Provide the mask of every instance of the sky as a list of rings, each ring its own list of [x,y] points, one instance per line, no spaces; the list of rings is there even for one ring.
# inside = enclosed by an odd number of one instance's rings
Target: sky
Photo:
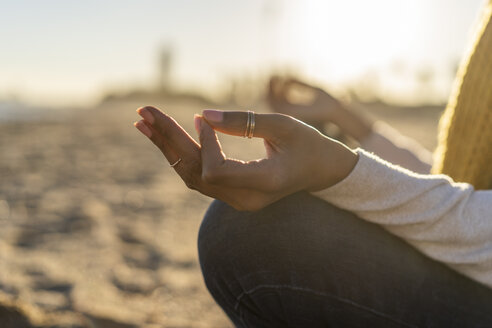
[[[161,47],[171,47],[173,52],[172,78],[176,88],[193,88],[215,96],[233,77],[254,76],[273,70],[289,69],[297,72],[309,80],[339,93],[354,85],[376,85],[389,98],[410,102],[422,96],[424,90],[415,83],[415,74],[432,71],[432,91],[427,100],[444,100],[449,93],[454,69],[471,37],[483,0],[336,0],[208,0],[142,1],[114,0],[99,1],[51,0],[0,0],[0,99],[18,98],[28,103],[46,106],[87,105],[94,104],[110,89],[154,88],[158,79],[158,54]]]

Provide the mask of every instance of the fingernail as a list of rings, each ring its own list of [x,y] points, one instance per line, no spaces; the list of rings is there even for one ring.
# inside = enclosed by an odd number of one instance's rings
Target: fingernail
[[[223,111],[209,109],[205,109],[204,111],[203,109],[203,115],[204,117],[207,121],[219,123],[223,121]]]
[[[137,113],[148,122],[151,124],[153,124],[155,120],[152,114],[149,110],[144,107],[137,109]]]
[[[195,114],[194,116],[194,120],[195,128],[198,134],[200,134],[202,121],[201,118],[202,117],[198,114]]]
[[[142,121],[135,122],[134,125],[140,132],[149,138],[152,136],[152,133],[148,126],[141,120]]]

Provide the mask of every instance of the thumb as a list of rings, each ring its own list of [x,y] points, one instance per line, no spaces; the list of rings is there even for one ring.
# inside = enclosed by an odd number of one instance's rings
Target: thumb
[[[245,136],[247,132],[248,122],[248,112],[242,111],[224,111],[208,109],[203,110],[203,118],[216,130],[230,135],[241,136]],[[263,114],[253,113],[253,118],[250,125],[254,125],[253,132],[253,136],[270,140],[280,138],[287,133],[293,128],[294,120],[290,117],[286,115],[274,113],[270,114]]]
[[[199,135],[200,142],[202,149],[201,155],[202,157],[202,164],[210,166],[220,166],[224,162],[226,158],[224,154],[220,143],[214,130],[203,120],[201,116],[195,115],[194,119],[195,121],[195,127]]]

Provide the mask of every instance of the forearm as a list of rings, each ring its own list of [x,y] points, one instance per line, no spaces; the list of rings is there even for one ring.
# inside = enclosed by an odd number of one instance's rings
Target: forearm
[[[381,225],[394,234],[404,239],[430,257],[445,263],[457,270],[492,287],[492,214],[492,191],[475,191],[471,185],[454,183],[450,178],[442,175],[419,175],[392,165],[359,149],[359,161],[349,176],[338,184],[315,194],[317,196],[337,206],[355,213],[364,219]]]
[[[380,121],[373,123],[361,115],[349,109],[344,105],[340,105],[339,109],[335,111],[331,114],[331,121],[338,126],[343,133],[353,138],[360,144],[362,148],[376,154],[382,158],[388,161],[418,173],[429,174],[432,164],[432,157],[431,153],[411,138],[406,137],[390,126]]]

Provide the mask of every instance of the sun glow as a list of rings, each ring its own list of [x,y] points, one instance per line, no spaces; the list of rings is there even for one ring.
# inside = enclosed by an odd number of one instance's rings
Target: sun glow
[[[366,1],[362,0],[348,1],[332,1],[313,0],[304,2],[304,18],[301,24],[301,31],[303,35],[301,48],[305,49],[300,55],[300,60],[305,63],[308,74],[313,77],[341,81],[352,78],[371,67],[376,69],[400,58],[406,58],[412,51],[412,45],[419,36],[418,17],[418,7],[416,2],[399,2],[388,0]]]
[[[415,101],[445,101],[449,92],[455,68],[462,54],[466,40],[469,39],[470,25],[474,12],[437,0],[432,2],[420,1],[363,0],[339,1],[307,0],[298,3],[296,11],[299,16],[295,51],[299,70],[308,78],[337,92],[359,83],[363,83],[377,85],[386,100],[392,98],[411,103]],[[456,17],[468,17],[469,24],[456,24]],[[422,96],[421,90],[430,86],[427,99],[416,99]],[[422,83],[424,73],[432,79],[431,83]]]

